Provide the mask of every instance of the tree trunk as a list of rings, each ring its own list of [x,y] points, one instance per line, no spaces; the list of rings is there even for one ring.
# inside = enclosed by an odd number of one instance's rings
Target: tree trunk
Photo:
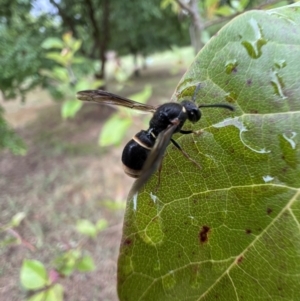
[[[203,44],[201,40],[202,32],[204,28],[203,27],[204,24],[199,12],[197,0],[191,0],[190,5],[192,13],[192,18],[193,22],[192,29],[194,33],[193,35],[194,39],[194,49],[196,53],[196,54],[200,51],[203,46]]]
[[[86,0],[88,11],[89,16],[93,29],[93,33],[92,33],[95,45],[96,51],[98,55],[101,65],[99,72],[94,75],[98,79],[105,79],[105,71],[106,55],[107,47],[109,40],[109,0],[105,0],[102,2],[103,8],[102,12],[101,29],[99,28],[98,23],[94,14],[95,10],[93,6],[92,0]]]
[[[190,28],[190,31],[191,43],[194,48],[196,54],[199,52],[203,45],[201,38],[202,32],[204,28],[204,24],[199,12],[198,5],[198,0],[191,0],[188,4],[184,2],[181,0],[176,0],[182,9],[186,10],[190,15],[192,19],[192,24]]]
[[[109,0],[104,0],[103,5],[102,25],[101,37],[100,46],[100,54],[101,66],[100,73],[98,78],[105,79],[105,73],[106,57],[106,53],[108,48],[109,38]]]

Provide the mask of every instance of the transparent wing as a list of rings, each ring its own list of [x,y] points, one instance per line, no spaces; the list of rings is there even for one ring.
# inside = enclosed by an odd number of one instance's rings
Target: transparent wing
[[[85,90],[83,91],[79,91],[76,96],[79,100],[86,101],[93,101],[98,103],[103,104],[113,105],[126,107],[132,109],[138,110],[146,112],[150,112],[154,113],[156,110],[158,108],[150,105],[140,103],[117,95],[106,91],[100,90]]]
[[[158,169],[161,163],[164,154],[172,136],[178,125],[179,121],[174,123],[165,130],[160,133],[157,138],[155,144],[150,153],[144,165],[142,170],[141,175],[134,183],[129,194],[129,199],[134,196],[150,178],[154,172]]]

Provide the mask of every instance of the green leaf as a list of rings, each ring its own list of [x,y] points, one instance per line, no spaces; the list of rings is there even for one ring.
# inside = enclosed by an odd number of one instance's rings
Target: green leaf
[[[54,52],[50,52],[46,54],[45,57],[54,61],[64,66],[67,65],[68,61],[68,60],[64,55],[63,57],[60,53]]]
[[[26,300],[28,301],[45,301],[47,294],[47,292],[43,291],[38,293],[37,293],[32,296],[31,297]]]
[[[27,151],[26,152],[26,147],[24,143],[21,139],[7,123],[3,116],[4,115],[2,107],[0,105],[0,151],[4,149],[9,149],[13,154],[18,155],[25,155]]]
[[[20,280],[23,287],[29,290],[39,289],[45,287],[48,283],[48,277],[47,272],[43,264],[40,262],[36,260],[29,260],[25,259],[23,262],[20,273]]]
[[[73,64],[82,64],[86,62],[86,58],[84,57],[74,57],[72,61]]]
[[[26,214],[24,212],[20,212],[15,215],[13,217],[11,221],[12,228],[13,227],[18,227],[22,221],[26,216]]]
[[[47,290],[47,292],[46,299],[43,301],[62,301],[63,299],[64,288],[63,287],[61,284],[58,283],[56,284]]]
[[[151,85],[146,85],[142,91],[135,94],[129,95],[131,96],[127,97],[133,100],[138,102],[145,103],[148,101],[152,94],[152,89]]]
[[[57,38],[52,38],[50,37],[43,41],[42,45],[40,46],[45,49],[57,48],[62,49],[63,47],[63,43],[61,39]]]
[[[95,265],[94,261],[92,257],[88,255],[86,255],[82,257],[77,264],[76,267],[80,272],[87,272],[95,270]]]
[[[72,46],[72,50],[73,52],[74,53],[79,50],[82,44],[82,41],[80,40],[75,40]]]
[[[62,106],[62,110],[61,113],[63,118],[65,119],[70,117],[74,117],[76,114],[81,108],[83,104],[84,103],[76,99],[74,100],[68,100],[64,102]]]
[[[63,35],[63,40],[66,44],[70,46],[74,40],[73,41],[72,33],[70,32],[68,32]]]
[[[90,88],[91,86],[91,82],[87,80],[81,79],[83,80],[79,80],[76,85],[75,88],[76,91],[86,90]]]
[[[101,132],[99,139],[99,145],[102,146],[117,145],[121,142],[124,135],[127,130],[131,124],[132,122],[130,118],[120,118],[118,114],[115,114],[111,117],[110,117],[104,125]]]
[[[205,0],[205,7],[217,6],[215,5],[219,4],[219,0]]]
[[[103,80],[96,80],[91,83],[89,83],[91,88],[96,89],[100,87],[101,86],[105,85],[105,81]]]
[[[173,145],[169,146],[164,157],[160,186],[156,192],[158,173],[154,175],[137,197],[137,209],[134,211],[134,201],[128,199],[118,266],[118,291],[120,300],[165,300],[227,300],[300,300],[299,279],[300,257],[300,80],[300,3],[268,11],[250,11],[229,22],[201,51],[180,82],[174,95],[178,100],[191,99],[197,86],[201,87],[196,96],[197,104],[231,103],[237,109],[234,113],[218,108],[203,108],[201,120],[196,124],[186,123],[184,129],[203,130],[200,135],[174,135],[175,139],[193,159],[201,165],[201,170],[180,153]]]
[[[100,202],[102,203],[100,204],[102,204],[107,208],[111,210],[122,210],[120,209],[124,210],[126,205],[124,201],[116,201],[108,200],[104,200]]]
[[[76,228],[78,232],[94,238],[97,234],[97,229],[95,225],[91,222],[88,220],[81,219],[83,220],[77,220]]]
[[[102,231],[107,228],[108,224],[106,219],[101,219],[97,221],[96,226],[98,232],[101,231]]]
[[[225,16],[229,16],[234,13],[234,11],[231,7],[227,5],[224,5],[220,7],[215,10],[215,14],[218,15]]]
[[[82,255],[80,250],[76,249],[72,249],[66,252],[65,252],[61,255],[54,259],[56,260],[54,261],[56,270],[61,274],[67,276],[71,275],[74,271],[76,267],[76,265],[78,261],[81,257]]]
[[[51,70],[50,72],[53,78],[61,82],[67,82],[69,81],[69,77],[67,69],[63,67],[54,67],[52,72]]]
[[[5,238],[2,238],[0,241],[0,248],[2,248],[18,244],[22,244],[21,243],[20,239],[13,237],[9,237]],[[5,230],[5,229],[0,228],[0,230],[1,232]]]
[[[63,292],[64,290],[61,284],[55,284],[55,285],[46,290],[33,295],[26,301],[62,301],[63,299]]]

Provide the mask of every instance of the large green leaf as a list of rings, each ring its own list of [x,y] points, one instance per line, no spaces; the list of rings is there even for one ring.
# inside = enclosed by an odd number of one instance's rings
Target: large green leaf
[[[156,174],[137,197],[137,210],[130,199],[127,205],[123,235],[118,266],[118,291],[120,300],[230,300],[300,300],[300,141],[300,4],[289,6],[268,11],[252,11],[238,17],[225,26],[201,51],[179,84],[174,99],[190,99],[198,83],[202,84],[196,100],[200,103],[230,103],[236,107],[234,114],[226,110],[203,108],[201,121],[194,125],[193,129],[204,129],[200,136],[192,135],[176,136],[178,142],[202,167],[201,171],[172,146],[168,148],[164,161],[159,191],[155,192],[158,178]],[[192,128],[190,123],[184,128]]]

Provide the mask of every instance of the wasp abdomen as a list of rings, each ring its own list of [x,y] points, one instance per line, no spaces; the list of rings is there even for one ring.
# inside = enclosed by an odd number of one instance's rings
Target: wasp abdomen
[[[124,171],[127,175],[137,179],[140,176],[143,166],[155,142],[155,138],[147,131],[142,130],[138,133],[128,142],[123,151],[122,156],[122,160]]]

